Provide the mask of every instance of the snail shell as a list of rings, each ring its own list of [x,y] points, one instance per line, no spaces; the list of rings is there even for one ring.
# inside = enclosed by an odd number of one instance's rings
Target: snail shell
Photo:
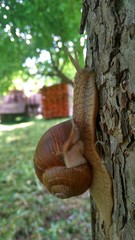
[[[70,196],[75,196],[79,195],[83,193],[90,188],[92,177],[92,173],[90,165],[86,161],[83,156],[83,145],[80,139],[79,131],[75,124],[71,119],[62,123],[58,124],[54,126],[44,133],[39,142],[36,149],[34,157],[34,164],[36,173],[40,181],[46,186],[50,193],[51,193],[57,197],[62,199],[72,197]]]

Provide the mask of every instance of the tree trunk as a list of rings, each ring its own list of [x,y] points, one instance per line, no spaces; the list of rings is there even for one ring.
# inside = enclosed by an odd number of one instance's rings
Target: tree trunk
[[[88,36],[87,55],[87,66],[94,68],[97,74],[97,84],[99,96],[99,113],[97,134],[101,150],[101,155],[107,169],[112,177],[113,185],[114,210],[112,217],[113,221],[112,228],[112,235],[109,239],[118,240],[131,240],[135,239],[135,144],[134,140],[135,132],[135,101],[134,103],[135,97],[135,0],[88,0],[90,7],[87,20],[87,32]],[[100,216],[92,199],[91,200],[92,232],[93,240],[101,240],[108,239],[105,233],[104,225],[101,221]]]

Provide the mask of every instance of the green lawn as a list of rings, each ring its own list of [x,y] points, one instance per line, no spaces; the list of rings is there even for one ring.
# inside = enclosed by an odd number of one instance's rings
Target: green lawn
[[[44,131],[61,120],[47,120],[42,119],[40,120],[35,120],[22,123],[5,125],[0,124],[0,203],[0,240],[80,240],[86,240],[90,239],[91,230],[90,217],[89,194],[86,193],[79,197],[63,200],[58,199],[50,195],[40,183],[35,174],[33,166],[33,155],[38,141]]]

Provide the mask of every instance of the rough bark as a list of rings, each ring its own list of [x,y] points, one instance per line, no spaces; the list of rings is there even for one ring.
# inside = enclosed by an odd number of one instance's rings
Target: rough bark
[[[135,134],[135,67],[135,0],[89,0],[90,7],[87,22],[88,43],[87,50],[87,65],[95,69],[97,73],[97,83],[99,94],[99,116],[98,120],[99,124],[97,131],[100,144],[102,158],[113,179],[113,187],[114,205],[112,231],[112,240],[131,240],[135,239],[135,144],[134,140]],[[96,207],[92,200],[92,223],[93,239],[96,240],[107,239],[102,221]]]

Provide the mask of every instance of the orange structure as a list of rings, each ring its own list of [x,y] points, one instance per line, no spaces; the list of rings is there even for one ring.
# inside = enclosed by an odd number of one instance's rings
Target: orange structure
[[[72,115],[72,109],[73,103],[72,105],[73,99],[73,89],[72,85],[63,83],[65,84],[59,84],[48,87],[44,87],[41,89],[42,99],[43,116],[47,119],[61,117],[67,117]]]

